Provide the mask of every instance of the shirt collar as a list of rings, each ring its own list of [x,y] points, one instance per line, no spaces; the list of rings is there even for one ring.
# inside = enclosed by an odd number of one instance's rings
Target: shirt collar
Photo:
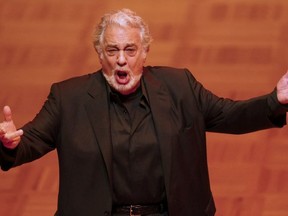
[[[143,102],[148,105],[149,105],[148,95],[147,92],[144,82],[143,76],[142,76],[140,81],[140,85],[141,91],[142,97],[144,100],[145,101],[141,100],[141,102]],[[115,100],[119,100],[119,93],[116,92],[112,90],[110,86],[106,80],[107,91],[109,96],[109,97],[111,101]]]

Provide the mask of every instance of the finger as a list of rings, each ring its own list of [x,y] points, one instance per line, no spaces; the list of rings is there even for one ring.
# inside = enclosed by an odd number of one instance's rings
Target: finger
[[[1,138],[5,135],[6,131],[1,125],[0,123],[0,138]]]
[[[16,134],[18,134],[18,136],[22,136],[24,133],[25,132],[21,129],[20,129],[16,131]]]
[[[15,137],[9,142],[14,143],[19,142],[21,138],[22,137],[18,136],[16,137]]]
[[[12,140],[18,137],[21,137],[23,134],[23,130],[19,129],[21,130],[18,130],[14,132],[10,133],[6,133],[4,136],[4,139],[8,141],[14,141]]]
[[[23,135],[23,130],[20,129],[15,132],[6,134],[1,138],[1,140],[4,146],[9,149],[13,149],[17,147],[21,140],[21,136]]]
[[[9,106],[4,106],[3,111],[5,121],[11,121],[12,119],[12,114],[11,110]]]
[[[0,129],[0,136],[4,134],[6,132],[1,126]]]

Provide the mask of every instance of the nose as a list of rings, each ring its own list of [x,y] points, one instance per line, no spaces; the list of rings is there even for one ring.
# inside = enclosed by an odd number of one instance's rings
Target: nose
[[[118,55],[117,58],[117,63],[119,66],[123,66],[127,64],[125,63],[127,63],[125,54],[123,50],[120,50]]]

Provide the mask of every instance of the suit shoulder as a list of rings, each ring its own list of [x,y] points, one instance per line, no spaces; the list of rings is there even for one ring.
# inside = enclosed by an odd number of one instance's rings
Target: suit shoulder
[[[158,79],[169,83],[171,82],[175,84],[178,82],[180,84],[188,80],[187,78],[195,80],[194,76],[193,75],[188,69],[184,68],[177,68],[165,66],[147,66],[145,69],[147,73],[150,73]]]
[[[152,72],[157,73],[173,73],[171,74],[178,73],[182,73],[188,69],[182,68],[178,68],[166,66],[147,66],[146,69]]]
[[[96,72],[87,74],[75,77],[72,77],[68,79],[64,80],[61,81],[53,84],[52,86],[57,86],[62,89],[67,89],[71,90],[76,89],[87,89],[88,86],[90,86],[90,84],[92,81],[94,77],[98,77],[100,75],[99,71]]]

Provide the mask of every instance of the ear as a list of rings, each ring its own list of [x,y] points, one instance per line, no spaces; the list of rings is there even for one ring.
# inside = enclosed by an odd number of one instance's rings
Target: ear
[[[98,56],[98,57],[100,64],[102,64],[103,58],[103,53],[101,53],[97,52]]]
[[[98,56],[98,58],[100,62],[100,64],[103,58],[103,52],[101,47],[98,47],[94,46],[94,48]]]
[[[146,60],[148,52],[149,52],[149,47],[145,48],[144,47],[142,54],[144,59]]]
[[[146,53],[148,53],[150,50],[150,46],[149,46],[147,47],[146,47],[145,51],[146,49]]]

